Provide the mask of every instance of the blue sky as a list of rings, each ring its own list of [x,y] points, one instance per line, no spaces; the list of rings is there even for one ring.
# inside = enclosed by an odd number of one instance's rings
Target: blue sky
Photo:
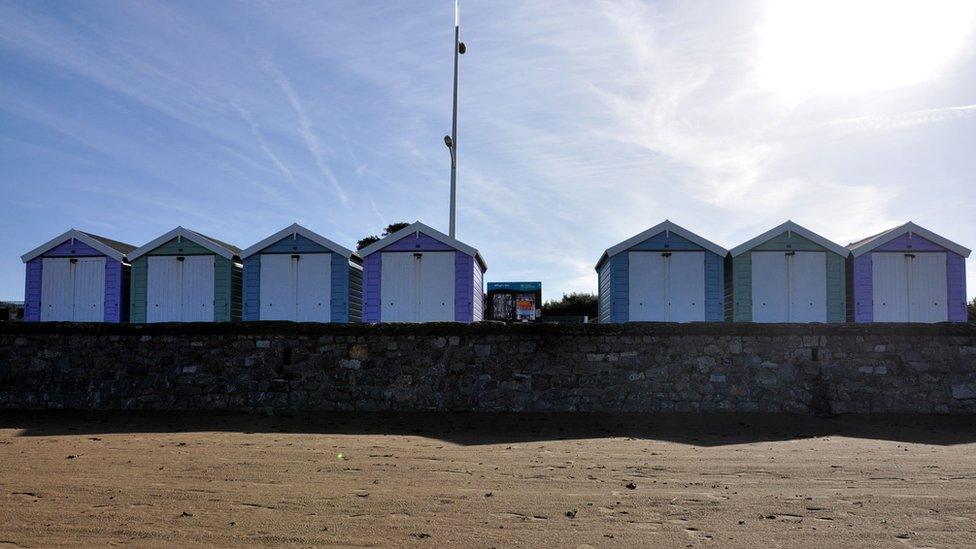
[[[682,2],[588,1],[574,2],[468,0],[463,5],[462,34],[469,51],[463,58],[459,140],[459,238],[481,250],[489,265],[486,280],[542,280],[547,299],[569,290],[596,291],[594,264],[604,249],[667,218],[729,248],[789,218],[843,244],[910,220],[969,247],[976,247],[976,36],[972,3],[847,2]],[[23,299],[23,253],[72,227],[140,245],[179,224],[245,248],[295,221],[347,246],[395,221],[418,219],[446,232],[450,160],[441,138],[450,128],[453,2],[0,2],[0,299]],[[968,295],[976,295],[976,256],[968,260]]]

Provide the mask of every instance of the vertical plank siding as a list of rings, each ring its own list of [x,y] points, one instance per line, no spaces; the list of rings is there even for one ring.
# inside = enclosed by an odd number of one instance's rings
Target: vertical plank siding
[[[965,259],[961,255],[951,252],[947,254],[947,261],[948,321],[953,322],[967,322]]]
[[[148,256],[142,256],[132,261],[131,271],[130,294],[130,322],[135,323],[145,323],[147,320],[147,288]]]
[[[358,323],[363,321],[363,270],[361,266],[354,264],[350,262],[348,268],[349,290],[348,294],[349,298],[349,313],[348,322],[354,322]]]
[[[214,295],[213,322],[240,321],[243,313],[243,270],[241,265],[219,255],[187,239],[178,240],[174,238],[133,261],[131,269],[130,298],[130,321],[134,323],[146,323],[148,264],[148,256],[171,256],[214,255]]]
[[[324,249],[324,247],[320,247],[325,252],[330,253],[331,268],[330,269],[330,321],[337,323],[349,323],[349,277],[350,271],[349,260],[341,255]]]
[[[732,294],[733,298],[732,313],[732,321],[737,322],[752,322],[752,263],[751,252],[746,252],[732,259]]]
[[[103,322],[117,323],[127,321],[128,317],[127,311],[129,274],[127,266],[80,241],[68,239],[64,242],[46,251],[41,255],[29,261],[26,266],[25,291],[25,321],[40,321],[40,310],[44,298],[42,294],[43,258],[63,257],[105,257],[105,273],[103,294]]]
[[[732,259],[732,293],[733,299],[732,320],[736,322],[752,322],[752,263],[751,252],[756,251],[818,251],[826,253],[827,321],[831,323],[842,323],[846,321],[847,311],[847,295],[846,258],[835,253],[795,233],[789,234],[785,232],[760,244],[748,251]]]
[[[733,259],[730,254],[723,259],[724,299],[724,320],[728,322],[733,322],[733,304],[734,300],[733,291]]]
[[[244,300],[243,321],[255,321],[260,320],[260,286],[261,254],[257,253],[243,260],[244,270],[243,288]]]
[[[610,276],[612,277],[612,314],[612,322],[617,323],[627,322],[629,314],[629,253],[620,253],[611,259],[613,265]]]
[[[119,308],[120,322],[126,323],[131,322],[130,317],[130,302],[131,294],[129,290],[131,283],[131,265],[127,264],[122,264],[122,276],[123,284],[119,291],[120,293],[120,304]]]
[[[223,322],[232,320],[232,309],[231,305],[232,299],[232,262],[224,257],[214,255],[214,297],[213,320],[217,322]]]
[[[872,253],[867,253],[852,259],[852,279],[853,315],[854,322],[873,322],[873,270]]]
[[[364,289],[363,322],[376,323],[381,322],[381,301],[380,299],[381,271],[382,266],[381,261],[382,251],[378,251],[363,258],[364,263],[363,267]]]
[[[228,260],[231,264],[230,279],[230,293],[231,297],[230,306],[230,318],[227,320],[240,322],[242,320],[243,304],[242,306],[243,296],[243,268],[242,264]]]
[[[299,234],[287,236],[255,253],[244,260],[243,303],[243,320],[248,321],[260,320],[260,281],[261,258],[262,254],[289,254],[330,253],[330,279],[328,283],[330,291],[330,322],[342,323],[362,321],[362,271],[354,265],[348,259],[326,247]]]
[[[455,253],[455,272],[454,281],[455,285],[454,300],[454,320],[458,322],[471,322],[474,316],[473,307],[473,287],[474,257],[459,251]]]
[[[705,321],[722,321],[725,317],[725,289],[724,258],[670,231],[663,231],[607,259],[598,273],[599,287],[599,322],[626,323],[629,319],[629,251],[651,251],[655,252],[680,251],[703,251],[705,256],[704,272],[705,276]]]
[[[827,323],[842,323],[846,322],[847,313],[846,270],[845,258],[835,253],[828,251],[826,256],[827,280]]]
[[[121,315],[123,276],[123,270],[121,262],[106,258],[105,267],[104,310],[104,322],[118,323],[122,321]]]
[[[455,252],[454,281],[454,320],[460,322],[471,322],[483,318],[483,293],[480,289],[483,283],[483,274],[474,257],[427,235],[421,232],[417,234],[411,234],[376,251],[363,258],[363,321],[371,323],[382,322],[381,307],[381,291],[382,253],[387,252],[406,252],[451,251]]]
[[[911,235],[907,232],[868,252],[853,259],[853,285],[851,293],[854,303],[852,321],[859,323],[874,322],[873,311],[873,254],[879,252],[942,252],[946,254],[947,296],[947,317],[949,322],[963,322],[967,320],[966,303],[965,259],[959,254],[916,234]]]
[[[724,318],[724,258],[709,251],[705,251],[705,309],[706,321],[715,322],[721,322]]]
[[[480,321],[484,319],[484,293],[483,272],[480,265],[476,261],[472,261],[473,278],[472,289],[472,300],[473,312],[472,321]]]
[[[612,320],[612,276],[611,271],[613,262],[611,257],[600,267],[598,274],[598,323],[610,323]]]
[[[25,321],[31,321],[36,322],[40,321],[41,283],[42,285],[42,258],[38,257],[27,262],[26,266],[25,289],[25,309],[24,314]]]

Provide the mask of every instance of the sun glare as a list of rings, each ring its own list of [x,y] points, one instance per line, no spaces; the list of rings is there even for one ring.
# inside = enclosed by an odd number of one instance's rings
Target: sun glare
[[[819,93],[837,93],[885,90],[922,82],[935,77],[954,53],[964,45],[973,25],[976,3],[971,0],[917,1],[891,0],[835,0],[805,1],[771,0],[761,30],[761,46],[758,69],[761,86],[767,90],[796,98]]]

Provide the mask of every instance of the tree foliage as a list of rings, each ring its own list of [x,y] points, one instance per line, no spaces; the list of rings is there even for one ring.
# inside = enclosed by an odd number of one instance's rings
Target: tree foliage
[[[558,300],[550,300],[544,303],[542,310],[543,317],[550,316],[587,316],[591,319],[597,318],[598,312],[598,297],[596,294],[583,292],[575,292],[567,294],[563,294],[562,298]]]
[[[967,314],[969,322],[976,322],[976,296],[967,304]]]
[[[357,250],[360,250],[378,241],[382,238],[390,235],[410,225],[410,223],[404,222],[397,222],[389,225],[385,228],[381,236],[371,235],[365,237],[357,242]]]

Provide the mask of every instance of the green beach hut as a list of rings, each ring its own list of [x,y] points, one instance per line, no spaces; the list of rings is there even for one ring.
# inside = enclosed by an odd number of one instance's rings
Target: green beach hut
[[[130,319],[134,323],[175,322],[217,322],[242,320],[242,266],[239,248],[182,227],[178,227],[131,252]]]

